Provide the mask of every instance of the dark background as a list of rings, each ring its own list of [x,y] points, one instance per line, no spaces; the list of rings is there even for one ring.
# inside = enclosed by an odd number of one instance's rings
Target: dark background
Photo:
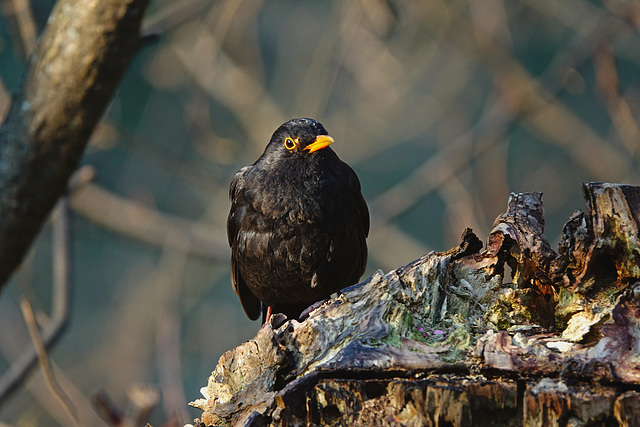
[[[151,421],[156,426],[174,415],[183,423],[199,415],[184,402],[196,399],[221,354],[253,336],[260,324],[246,319],[230,284],[225,224],[229,207],[228,185],[237,169],[257,159],[275,129],[291,117],[313,117],[322,122],[336,141],[332,148],[357,171],[372,214],[368,275],[379,268],[385,272],[404,265],[431,250],[446,250],[457,244],[464,227],[470,227],[485,241],[494,218],[505,209],[510,192],[544,192],[548,240],[556,246],[562,227],[574,210],[584,208],[579,183],[593,181],[638,184],[640,87],[640,6],[633,2],[568,0],[356,1],[256,1],[167,0],[151,2],[144,30],[161,36],[141,50],[86,151],[82,164],[95,167],[96,179],[72,197],[73,269],[75,284],[71,322],[62,340],[50,354],[59,382],[81,410],[90,411],[89,396],[102,388],[125,410],[128,390],[136,383],[152,384],[163,395]],[[0,367],[3,371],[30,341],[19,306],[19,298],[26,294],[36,308],[49,312],[51,261],[50,229],[46,226],[23,267],[0,296]],[[54,1],[0,0],[0,116],[7,112],[11,92],[18,90],[30,46],[45,23]],[[23,426],[67,425],[68,419],[38,373],[0,409],[0,422]],[[168,233],[158,239],[158,228]]]

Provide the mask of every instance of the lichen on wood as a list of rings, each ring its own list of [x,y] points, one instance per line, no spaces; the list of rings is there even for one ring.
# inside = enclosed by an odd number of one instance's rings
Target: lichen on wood
[[[303,322],[276,316],[262,327],[254,339],[223,355],[202,393],[206,397],[191,404],[203,410],[202,421],[207,424],[268,425],[324,424],[385,425],[496,425],[538,425],[554,418],[582,426],[595,422],[629,425],[629,412],[638,406],[640,386],[640,289],[638,226],[640,214],[640,187],[593,183],[582,186],[588,210],[573,215],[565,226],[557,253],[545,239],[542,195],[538,193],[511,194],[507,211],[498,217],[484,247],[470,229],[464,231],[461,245],[446,252],[432,252],[405,266],[385,274],[379,271],[363,282],[342,290],[338,296],[317,307]],[[511,280],[507,280],[506,269],[511,268]]]

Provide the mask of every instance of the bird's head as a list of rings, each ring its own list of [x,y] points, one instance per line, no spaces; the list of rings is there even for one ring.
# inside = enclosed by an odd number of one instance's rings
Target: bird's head
[[[320,150],[324,149],[334,142],[333,138],[327,135],[327,132],[322,125],[316,120],[305,118],[297,118],[289,121],[280,126],[274,133],[265,151],[265,155],[275,155],[276,157],[301,156],[305,157]]]

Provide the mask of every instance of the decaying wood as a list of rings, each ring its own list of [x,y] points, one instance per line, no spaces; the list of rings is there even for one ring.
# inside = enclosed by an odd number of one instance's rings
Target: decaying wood
[[[202,392],[205,397],[191,404],[203,410],[203,424],[272,425],[542,425],[639,425],[640,417],[640,285],[638,232],[640,212],[640,187],[593,183],[582,186],[588,210],[575,213],[565,226],[558,252],[553,251],[544,235],[544,218],[541,193],[511,194],[507,212],[496,219],[485,249],[470,229],[464,232],[460,246],[444,253],[433,252],[388,274],[377,272],[366,281],[343,290],[340,295],[315,309],[303,323],[277,316],[261,328],[254,339],[223,355]],[[507,281],[506,269],[510,267],[512,279]]]
[[[149,0],[58,0],[37,47],[28,64],[21,90],[13,99],[11,107],[0,131],[0,289],[18,265],[58,199],[66,189],[69,178],[76,168],[94,127],[108,105],[120,79],[141,44],[140,24]]]

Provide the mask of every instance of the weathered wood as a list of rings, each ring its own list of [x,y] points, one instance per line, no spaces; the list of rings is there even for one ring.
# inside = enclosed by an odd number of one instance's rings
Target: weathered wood
[[[542,196],[536,193],[512,194],[507,211],[496,219],[485,250],[471,230],[466,230],[460,246],[444,253],[432,252],[405,266],[386,274],[378,272],[364,282],[343,290],[339,296],[316,308],[304,322],[290,321],[278,315],[260,329],[256,338],[223,355],[203,392],[205,397],[192,404],[203,410],[202,421],[207,424],[268,425],[547,425],[638,425],[640,418],[632,416],[640,405],[640,278],[638,234],[640,211],[640,187],[593,183],[583,186],[588,211],[574,214],[565,227],[557,254],[545,239]],[[512,280],[505,281],[505,266],[512,270]]]

